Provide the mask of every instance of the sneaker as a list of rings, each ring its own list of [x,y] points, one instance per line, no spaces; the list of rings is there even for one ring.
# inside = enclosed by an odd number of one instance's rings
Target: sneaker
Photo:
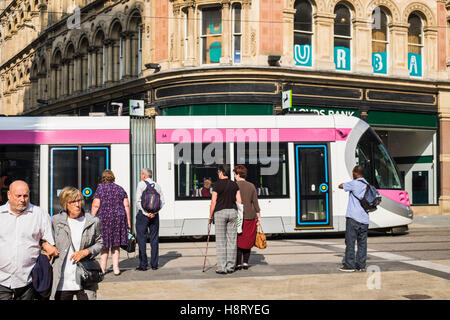
[[[339,268],[340,271],[345,272],[355,272],[355,269],[352,269],[345,266],[341,266],[343,267]]]
[[[364,268],[356,268],[356,271],[361,272],[366,272],[366,269]]]

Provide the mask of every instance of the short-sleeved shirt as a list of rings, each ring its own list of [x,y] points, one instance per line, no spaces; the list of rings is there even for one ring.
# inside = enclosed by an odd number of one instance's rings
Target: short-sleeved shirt
[[[213,187],[213,191],[218,193],[216,204],[214,211],[215,212],[225,209],[237,209],[236,202],[236,194],[239,189],[237,183],[229,179],[220,179],[214,183]]]
[[[31,272],[41,251],[40,241],[46,241],[52,245],[55,245],[50,217],[47,213],[39,207],[30,204],[24,212],[17,216],[11,210],[8,202],[0,208],[0,285],[13,289],[23,287],[31,282]]]
[[[367,212],[363,209],[358,199],[363,199],[366,189],[367,185],[363,182],[368,182],[363,178],[359,178],[343,184],[343,190],[350,192],[346,215],[347,218],[351,218],[363,224],[369,224],[369,216]]]

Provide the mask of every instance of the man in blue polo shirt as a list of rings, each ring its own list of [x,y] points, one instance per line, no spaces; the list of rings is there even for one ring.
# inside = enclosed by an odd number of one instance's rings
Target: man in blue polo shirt
[[[346,215],[346,226],[345,243],[346,245],[345,256],[343,260],[343,265],[339,270],[344,272],[365,271],[367,252],[367,241],[369,221],[369,215],[361,206],[360,201],[364,196],[368,182],[363,178],[363,167],[359,165],[354,167],[352,172],[354,180],[349,182],[340,184],[339,188],[349,192],[349,200]],[[356,262],[355,260],[355,241],[357,241],[357,245]]]

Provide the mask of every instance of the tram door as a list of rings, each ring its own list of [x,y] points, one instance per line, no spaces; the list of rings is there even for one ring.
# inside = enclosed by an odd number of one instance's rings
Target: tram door
[[[324,144],[316,145],[295,145],[296,185],[296,228],[331,228],[331,213],[330,206],[331,202],[329,188],[328,150],[328,146]]]
[[[101,176],[103,171],[110,168],[110,156],[109,147],[105,146],[65,146],[63,147],[50,147],[50,157],[49,180],[50,192],[49,207],[50,215],[57,214],[61,209],[58,200],[59,194],[65,186],[72,186],[78,188],[82,193],[85,199],[84,211],[90,211],[94,193],[98,185],[101,181]]]

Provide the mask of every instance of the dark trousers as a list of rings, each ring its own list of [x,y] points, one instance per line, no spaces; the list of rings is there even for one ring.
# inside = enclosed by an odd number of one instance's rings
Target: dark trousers
[[[351,269],[362,269],[366,268],[367,248],[368,226],[369,225],[360,223],[355,220],[350,218],[346,218],[346,222],[345,245],[346,243],[345,256],[343,262],[344,266]],[[356,261],[355,259],[355,241],[357,242],[357,246]]]
[[[144,268],[148,268],[148,260],[146,252],[147,235],[149,230],[150,245],[151,247],[151,255],[150,264],[152,268],[158,268],[159,246],[159,214],[156,214],[154,218],[149,218],[143,215],[140,210],[136,216],[136,229],[137,239],[139,250],[139,267]]]
[[[247,264],[248,264],[249,259],[251,251],[251,249],[242,249],[238,247],[237,250],[237,265],[241,265],[242,259],[243,256],[243,262]]]
[[[4,286],[0,285],[0,300],[34,300],[36,297],[35,291],[33,286],[31,282],[30,284],[24,287],[12,289],[8,288]]]
[[[89,300],[87,295],[84,290],[75,290],[73,291],[56,291],[55,296],[55,300],[62,300],[69,301],[73,300],[74,296],[76,296],[77,300]]]

